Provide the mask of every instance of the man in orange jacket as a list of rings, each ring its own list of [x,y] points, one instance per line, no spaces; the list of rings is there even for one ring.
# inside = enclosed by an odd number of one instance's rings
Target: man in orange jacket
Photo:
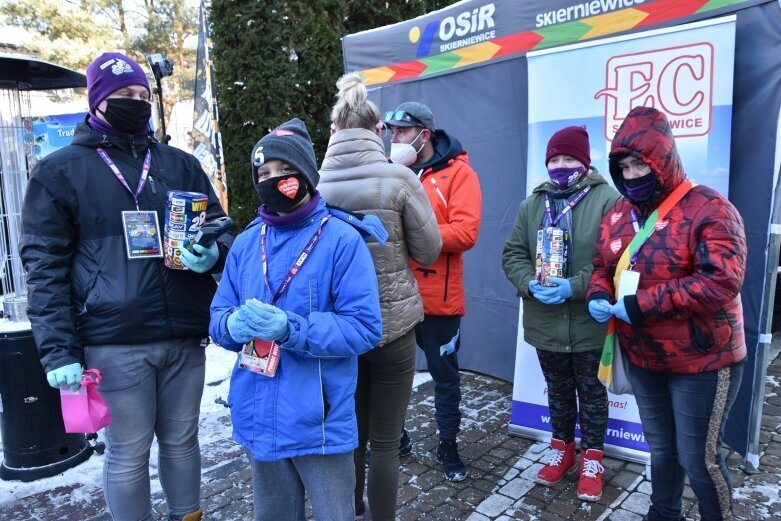
[[[439,438],[437,458],[443,465],[446,478],[452,481],[461,481],[467,476],[466,469],[458,453],[456,438],[459,431],[461,416],[459,408],[461,397],[457,353],[460,343],[460,321],[465,312],[463,280],[463,253],[475,245],[481,221],[481,193],[477,175],[470,165],[467,154],[457,139],[441,129],[436,129],[433,113],[427,106],[417,102],[404,102],[394,111],[386,114],[385,123],[392,132],[392,145],[391,158],[404,163],[417,173],[423,185],[436,215],[443,244],[441,254],[434,264],[425,267],[411,261],[411,266],[420,290],[424,306],[424,319],[416,328],[417,345],[425,352],[428,368],[435,383],[435,401]],[[402,434],[401,452],[408,452],[412,447],[405,430]]]

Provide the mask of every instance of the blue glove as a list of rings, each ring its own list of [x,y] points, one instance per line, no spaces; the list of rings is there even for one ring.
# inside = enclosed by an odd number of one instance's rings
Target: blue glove
[[[194,254],[183,248],[179,248],[181,262],[184,266],[197,273],[204,273],[210,270],[216,264],[219,257],[219,248],[217,242],[215,241],[207,246],[203,246],[198,244],[193,245]]]
[[[79,389],[83,371],[80,363],[73,363],[47,372],[47,380],[50,386],[54,388],[69,385],[73,393]]]
[[[555,284],[555,286],[543,286],[545,292],[559,296],[563,300],[567,300],[573,296],[571,285],[568,279],[555,277],[548,277],[548,282]]]
[[[549,281],[556,284],[555,286],[547,286],[539,284],[535,286],[533,296],[543,303],[551,305],[556,304],[560,304],[572,296],[571,286],[568,280],[566,279],[554,277],[548,277]]]
[[[631,321],[628,315],[626,310],[624,298],[621,298],[617,303],[610,308],[610,313],[626,323],[631,324]]]
[[[280,342],[286,339],[289,335],[288,317],[286,313],[275,306],[266,304],[260,306],[249,301],[246,305],[250,314],[254,315],[253,329],[255,334],[254,338],[258,338],[269,341]]]
[[[588,310],[592,318],[599,323],[604,323],[612,316],[612,307],[607,299],[593,299],[588,302]]]
[[[533,294],[534,298],[543,303],[550,305],[563,303],[564,299],[552,293],[552,292],[542,289]],[[541,285],[541,289],[546,287]]]
[[[241,306],[229,316],[226,323],[229,335],[236,341],[243,344],[257,338],[254,332],[255,318],[255,314],[248,310],[248,303]]]

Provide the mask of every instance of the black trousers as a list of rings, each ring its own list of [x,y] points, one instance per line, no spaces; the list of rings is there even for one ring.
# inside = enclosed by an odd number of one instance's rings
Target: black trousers
[[[428,369],[435,383],[435,398],[436,418],[440,440],[455,440],[460,428],[461,417],[460,408],[461,397],[459,368],[458,364],[457,353],[460,346],[460,316],[444,316],[426,315],[423,321],[416,326],[416,336],[417,344],[424,352],[426,356]],[[444,352],[452,349],[451,353]]]
[[[608,416],[607,390],[598,379],[597,374],[602,350],[596,350],[578,353],[560,353],[537,349],[537,354],[548,389],[548,399],[553,437],[568,443],[574,441],[576,424],[579,418],[582,449],[603,449]]]

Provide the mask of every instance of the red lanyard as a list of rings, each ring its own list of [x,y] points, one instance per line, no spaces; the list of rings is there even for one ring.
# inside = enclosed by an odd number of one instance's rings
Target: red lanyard
[[[137,188],[135,192],[130,188],[122,173],[110,157],[103,148],[98,147],[96,150],[99,155],[121,183],[130,192],[134,199],[137,211],[139,210],[138,197],[143,189],[151,167],[151,151],[147,149],[143,165],[140,179]]]
[[[298,273],[305,262],[310,256],[321,235],[324,225],[333,215],[327,214],[321,221],[318,228],[294,263],[285,277],[282,283],[275,293],[271,303],[273,306],[277,301],[288,288],[292,280]],[[268,258],[266,248],[267,225],[263,224],[261,228],[261,256],[264,279],[267,288],[270,293],[272,292],[268,276]]]

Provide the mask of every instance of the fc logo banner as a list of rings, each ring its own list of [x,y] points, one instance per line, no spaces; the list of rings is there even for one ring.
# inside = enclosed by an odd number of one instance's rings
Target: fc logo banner
[[[605,136],[610,142],[625,116],[632,108],[639,106],[652,106],[666,113],[676,137],[705,136],[711,129],[713,94],[714,50],[711,44],[703,42],[689,45],[616,56],[609,59],[606,65],[606,87],[595,94],[595,99],[605,97]]]

